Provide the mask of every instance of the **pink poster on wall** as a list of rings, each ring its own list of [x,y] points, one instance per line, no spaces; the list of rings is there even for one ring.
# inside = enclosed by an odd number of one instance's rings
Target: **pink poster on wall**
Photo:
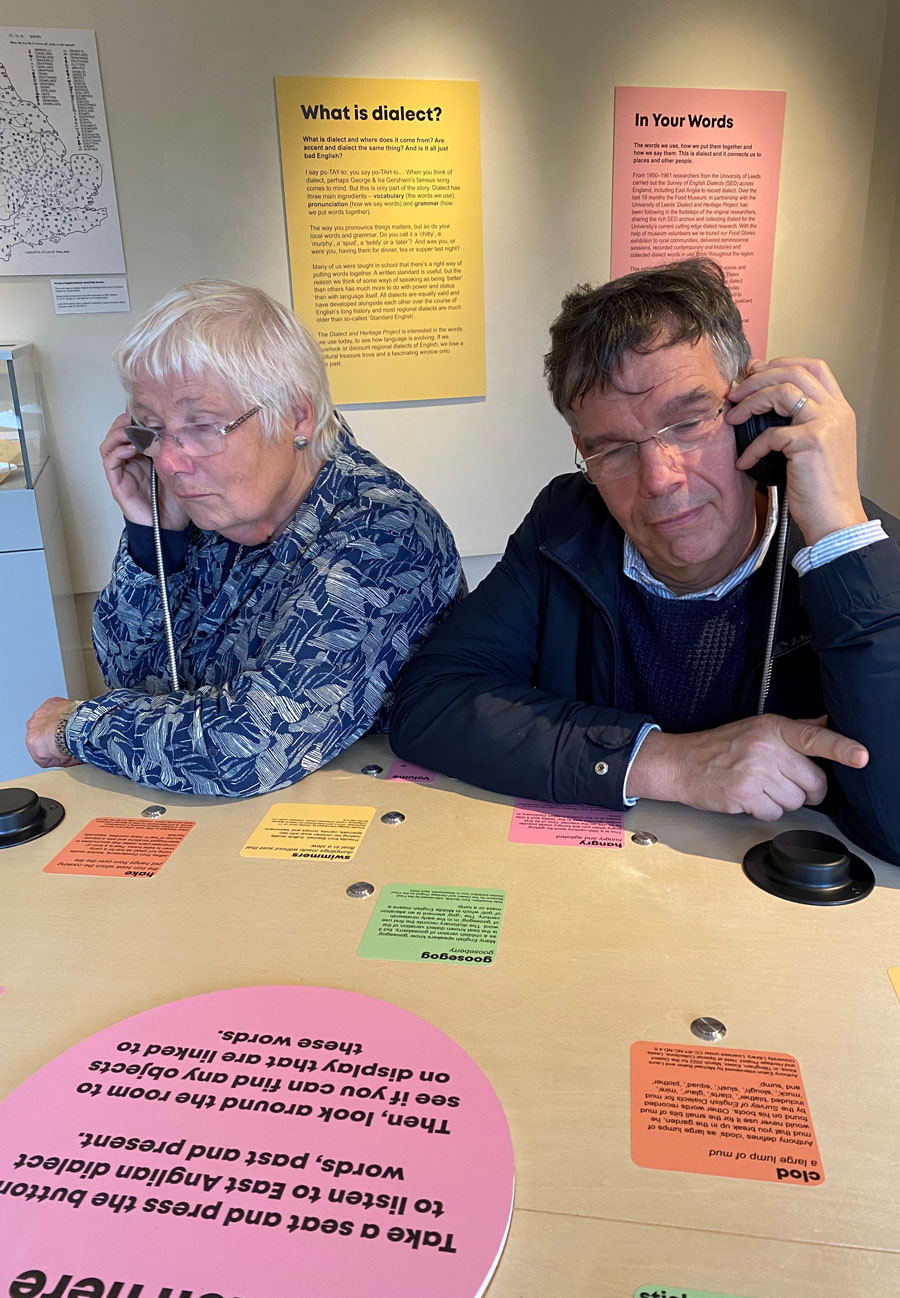
[[[26,1297],[191,1298],[477,1298],[487,1285],[505,1241],[513,1200],[513,1151],[502,1107],[487,1078],[465,1051],[430,1023],[389,1003],[346,991],[298,986],[269,986],[219,991],[159,1006],[100,1031],[48,1063],[0,1104],[0,1292]]]
[[[640,87],[616,88],[611,261],[611,277],[688,257],[709,256],[722,265],[755,356],[766,357],[773,254],[786,92]]]

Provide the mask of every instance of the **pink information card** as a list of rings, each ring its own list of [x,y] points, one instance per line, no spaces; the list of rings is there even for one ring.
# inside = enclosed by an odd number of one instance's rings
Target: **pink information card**
[[[224,1298],[474,1298],[483,1292],[503,1248],[513,1202],[513,1154],[503,1110],[485,1075],[462,1049],[430,1023],[388,1003],[341,990],[273,985],[214,992],[160,1006],[108,1027],[57,1057],[21,1085],[0,1107],[0,1293],[62,1293],[61,1282],[82,1294],[203,1295]]]
[[[689,257],[711,257],[722,265],[755,355],[764,359],[766,352],[774,243],[786,94],[782,91],[632,87],[616,88],[611,265],[612,276]]]
[[[518,797],[515,801],[509,835],[510,842],[558,846],[576,846],[599,848],[621,848],[624,844],[624,813],[588,805],[570,804],[551,804]]]
[[[435,782],[436,777],[435,772],[401,759],[396,759],[388,770],[387,780],[396,780],[423,784]]]

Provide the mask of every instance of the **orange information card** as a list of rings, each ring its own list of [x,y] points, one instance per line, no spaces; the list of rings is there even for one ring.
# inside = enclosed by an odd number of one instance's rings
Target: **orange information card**
[[[797,1060],[787,1054],[640,1042],[631,1047],[632,1117],[632,1159],[642,1167],[814,1186],[824,1182],[824,1173]]]
[[[44,872],[72,875],[96,875],[116,877],[152,877],[159,871],[196,823],[180,820],[150,820],[134,818],[95,818],[84,827],[55,858],[44,867]]]

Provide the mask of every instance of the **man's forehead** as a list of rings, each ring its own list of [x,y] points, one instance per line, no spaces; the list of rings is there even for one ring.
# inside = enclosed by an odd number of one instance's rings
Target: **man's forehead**
[[[718,381],[722,378],[715,355],[706,339],[702,337],[695,341],[683,341],[672,343],[662,343],[646,350],[626,350],[613,377],[615,386],[608,387],[604,394],[612,398],[646,393],[670,381],[682,381],[694,375]]]
[[[684,342],[659,346],[648,352],[626,351],[614,377],[615,384],[602,389],[594,387],[572,406],[576,419],[587,415],[605,420],[607,416],[612,419],[638,407],[643,409],[676,410],[681,405],[712,396],[718,397],[728,388],[729,382],[720,372],[714,355],[704,338],[695,343]]]

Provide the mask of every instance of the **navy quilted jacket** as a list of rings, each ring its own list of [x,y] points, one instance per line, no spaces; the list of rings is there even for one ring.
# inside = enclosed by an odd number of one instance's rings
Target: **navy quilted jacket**
[[[400,756],[490,790],[552,802],[622,807],[625,774],[639,731],[651,717],[616,707],[616,666],[620,634],[616,588],[622,579],[622,534],[593,488],[577,473],[555,479],[542,491],[494,570],[448,617],[402,674],[391,720],[391,744]],[[824,807],[852,837],[872,852],[900,865],[900,549],[900,523],[865,501],[869,514],[880,517],[888,537],[799,577],[791,566],[787,569],[768,711],[793,718],[829,714],[831,728],[865,743],[871,760],[862,771],[835,765],[829,772],[829,797]],[[751,716],[756,710],[775,553],[773,544],[764,566],[737,716]],[[792,526],[791,554],[803,544],[797,527]]]

